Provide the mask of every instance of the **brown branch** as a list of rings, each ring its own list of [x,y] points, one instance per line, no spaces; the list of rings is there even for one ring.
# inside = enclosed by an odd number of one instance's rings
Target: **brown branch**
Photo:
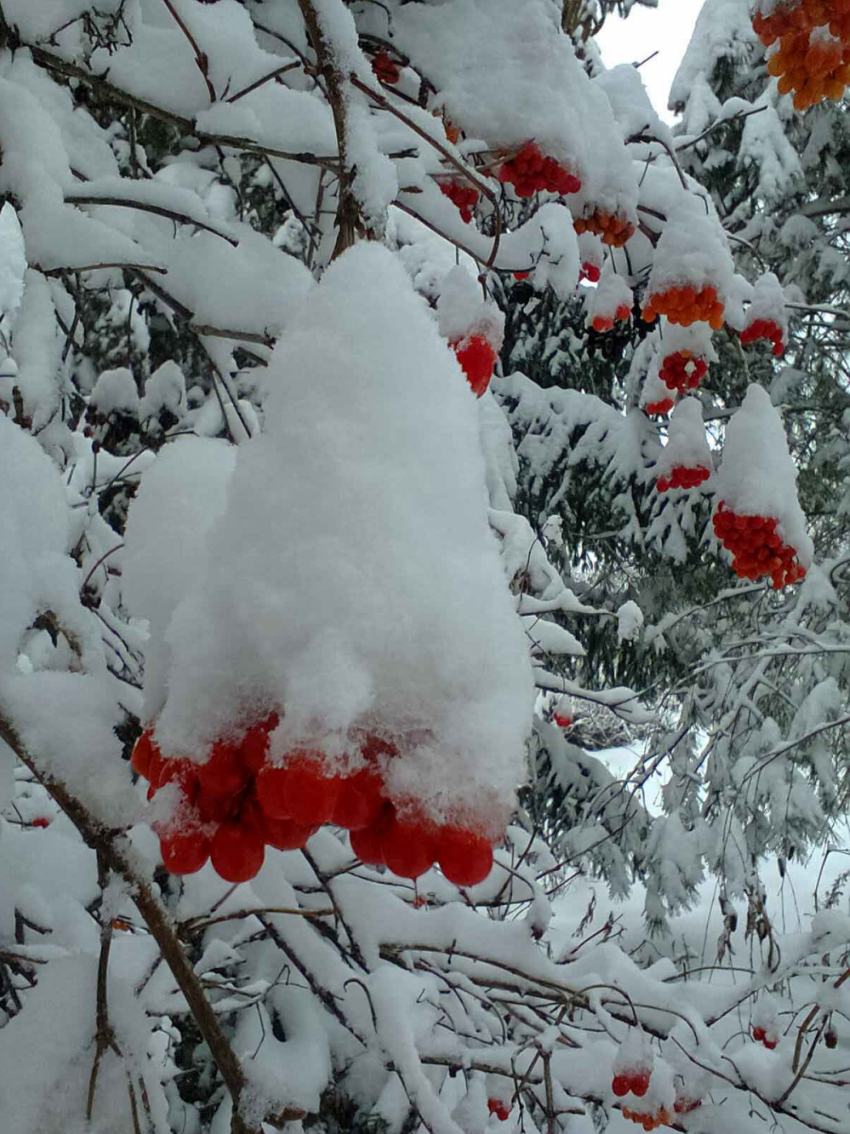
[[[360,206],[353,189],[355,173],[348,160],[348,138],[347,101],[344,78],[325,35],[319,16],[312,0],[298,0],[308,37],[315,53],[317,62],[316,71],[323,78],[336,132],[339,155],[338,182],[338,195],[336,219],[338,234],[331,260],[335,259],[355,243],[358,236],[364,229]]]
[[[495,228],[493,246],[485,266],[488,271],[492,268],[498,253],[501,238],[502,226],[498,200],[492,189],[482,180],[473,173],[443,145],[397,107],[380,92],[368,86],[352,74],[350,77],[352,84],[375,101],[379,106],[395,116],[440,153],[445,160],[466,179],[470,181],[490,202],[494,208]]]
[[[229,97],[226,101],[229,103],[235,102],[246,96],[270,81],[293,69],[303,66],[300,61],[295,61],[284,65],[276,69],[268,74],[245,87],[235,94]]]
[[[198,228],[211,233],[225,240],[233,247],[238,247],[239,240],[211,226],[200,220],[175,210],[151,203],[116,197],[103,197],[94,195],[72,194],[65,197],[65,204],[82,205],[102,205],[135,209],[161,216],[179,223],[193,225]]]
[[[92,815],[84,804],[72,794],[63,782],[39,769],[37,761],[25,747],[20,735],[8,719],[0,714],[0,737],[13,751],[19,760],[29,769],[76,828],[86,845],[95,850],[104,869],[121,877],[127,885],[131,897],[152,936],[156,941],[202,1035],[233,1102],[232,1134],[260,1134],[259,1125],[250,1125],[239,1115],[239,1104],[244,1085],[242,1068],[223,1031],[214,1010],[205,995],[200,981],[182,947],[172,922],[148,881],[137,873],[121,846],[122,831],[106,830]]]
[[[217,97],[214,87],[209,77],[209,60],[206,54],[201,51],[198,44],[185,23],[173,6],[171,0],[163,0],[167,8],[192,47],[195,57],[196,64],[205,81],[211,103],[216,101]]]

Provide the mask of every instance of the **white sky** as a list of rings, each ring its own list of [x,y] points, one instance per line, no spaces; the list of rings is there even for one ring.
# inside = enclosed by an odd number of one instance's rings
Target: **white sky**
[[[703,0],[660,0],[657,9],[634,8],[627,20],[621,20],[613,16],[609,17],[598,39],[606,66],[641,61],[657,50],[658,54],[641,68],[641,74],[655,108],[663,118],[672,121],[672,117],[666,110],[668,94],[674,76],[691,36]]]

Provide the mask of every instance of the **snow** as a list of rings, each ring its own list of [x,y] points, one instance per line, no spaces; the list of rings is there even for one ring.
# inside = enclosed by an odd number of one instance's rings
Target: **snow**
[[[308,738],[338,753],[352,724],[371,719],[392,735],[408,735],[409,751],[388,769],[390,792],[419,799],[437,816],[465,806],[480,814],[484,799],[495,823],[511,799],[531,709],[531,682],[524,639],[509,597],[495,539],[486,524],[484,468],[479,445],[477,406],[457,365],[399,265],[379,246],[358,246],[336,262],[280,343],[267,375],[266,432],[239,451],[224,513],[210,528],[200,585],[177,604],[164,635],[171,658],[158,688],[168,690],[156,732],[166,751],[202,758],[212,740],[279,706],[286,714],[273,742],[276,754]],[[167,612],[160,597],[137,595],[136,611],[162,626]],[[403,331],[408,348],[402,358],[384,328]],[[143,540],[131,513],[130,550]],[[366,298],[374,319],[364,323],[361,303]],[[245,577],[254,580],[249,594],[241,589]],[[476,756],[488,751],[486,767]]]

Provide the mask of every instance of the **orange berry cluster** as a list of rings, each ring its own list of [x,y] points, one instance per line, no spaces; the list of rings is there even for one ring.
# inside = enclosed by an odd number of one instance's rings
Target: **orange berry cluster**
[[[678,465],[673,467],[670,477],[664,476],[659,477],[657,481],[657,488],[659,492],[665,493],[671,488],[691,488],[696,487],[710,477],[711,473],[709,469],[704,466],[687,467],[687,466]]]
[[[586,232],[593,233],[600,236],[604,244],[614,247],[622,247],[634,234],[635,226],[623,217],[598,209],[590,214],[574,220],[574,230],[580,235]]]
[[[581,181],[552,158],[544,155],[533,141],[525,143],[515,156],[502,164],[497,173],[498,181],[507,184],[512,184],[518,197],[526,198],[541,190],[564,195],[578,192],[581,188]]]
[[[724,304],[718,300],[716,288],[712,286],[705,286],[698,290],[692,287],[672,287],[651,296],[642,311],[642,316],[645,321],[652,322],[660,315],[665,315],[670,323],[688,326],[697,321],[707,321],[713,330],[721,330],[724,320]]]
[[[474,215],[472,211],[477,204],[479,197],[478,191],[472,187],[453,180],[450,181],[441,181],[439,185],[441,192],[451,200],[458,208],[462,219],[465,223],[469,223]]]
[[[798,562],[795,548],[785,544],[777,531],[778,521],[773,517],[738,514],[727,508],[724,501],[720,501],[713,518],[713,525],[716,536],[733,555],[733,569],[739,577],[755,580],[763,576],[771,577],[773,589],[779,590],[804,578],[807,570]]]
[[[784,353],[785,347],[783,340],[783,333],[781,327],[772,320],[762,319],[756,319],[740,333],[740,339],[743,344],[748,345],[760,339],[766,339],[773,343],[772,355],[779,357]]]
[[[391,85],[398,83],[400,76],[400,66],[385,52],[380,52],[373,57],[372,64],[372,70],[376,77],[383,83]]]
[[[673,407],[674,403],[673,399],[666,398],[656,402],[647,403],[644,408],[646,413],[650,415],[667,415]]]
[[[594,330],[601,333],[610,330],[614,327],[615,319],[618,321],[628,321],[631,313],[629,307],[625,304],[621,304],[617,306],[614,316],[595,315],[592,321],[592,326]]]
[[[772,1050],[776,1048],[778,1044],[778,1036],[774,1033],[760,1026],[754,1026],[752,1029],[752,1036],[754,1041],[762,1043],[767,1049]]]
[[[837,100],[841,98],[845,87],[850,81],[850,0],[804,0],[796,5],[789,3],[779,6],[769,17],[757,12],[753,19],[753,27],[764,45],[769,47],[780,39],[779,51],[768,60],[768,72],[779,78],[779,91],[783,94],[795,91],[794,104],[796,109],[802,111],[826,98]]]
[[[624,1118],[636,1123],[643,1125],[644,1130],[648,1132],[662,1125],[670,1125],[670,1117],[669,1113],[665,1107],[661,1107],[657,1113],[653,1114],[642,1113],[633,1111],[627,1107],[623,1107],[621,1112]]]
[[[209,858],[219,876],[234,884],[252,879],[263,865],[265,845],[282,850],[301,849],[321,825],[328,823],[351,831],[352,848],[364,862],[385,864],[401,877],[416,878],[437,861],[446,877],[459,885],[472,885],[486,878],[492,865],[492,848],[485,836],[459,825],[436,825],[412,807],[400,814],[386,796],[380,762],[398,755],[396,744],[370,733],[355,738],[361,762],[354,770],[341,774],[330,770],[323,752],[309,749],[292,749],[281,765],[268,764],[269,735],[278,725],[276,712],[247,730],[241,741],[223,740],[214,743],[207,763],[164,758],[149,729],[142,734],[131,757],[134,770],[149,781],[149,800],[168,783],[177,782],[183,795],[177,817],[159,832],[163,863],[174,874],[189,874],[200,870]]]
[[[675,352],[665,357],[659,370],[659,376],[670,390],[675,390],[683,396],[687,390],[696,389],[708,370],[708,365],[706,361],[689,350],[685,349]]]
[[[797,31],[782,36],[779,50],[768,59],[767,71],[778,79],[779,94],[794,93],[793,103],[796,110],[803,111],[827,98],[837,101],[843,97],[845,88],[850,80],[850,46],[838,40],[811,43],[809,31]]]
[[[489,385],[497,358],[497,353],[488,340],[482,335],[472,335],[460,340],[453,340],[449,344],[455,352],[458,361],[474,394],[478,397],[482,397]]]
[[[582,263],[580,271],[580,280],[585,279],[592,283],[598,283],[601,277],[601,268],[597,265],[588,261]]]

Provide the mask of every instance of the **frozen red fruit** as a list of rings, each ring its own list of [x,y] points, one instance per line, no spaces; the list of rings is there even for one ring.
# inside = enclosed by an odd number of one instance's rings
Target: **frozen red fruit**
[[[769,1050],[773,1050],[777,1047],[778,1043],[778,1039],[765,1036],[762,1042],[765,1048]]]
[[[630,1080],[629,1076],[622,1074],[618,1074],[613,1077],[612,1086],[613,1093],[618,1097],[623,1097],[630,1092]]]
[[[296,750],[289,754],[286,762],[285,797],[288,816],[305,825],[320,825],[331,820],[340,789],[340,778],[329,771],[322,753],[314,750]]]
[[[131,766],[135,772],[146,779],[150,779],[149,774],[150,765],[156,748],[153,738],[153,729],[145,729],[135,744],[131,757]]]
[[[434,825],[423,817],[414,813],[401,815],[397,811],[394,818],[387,826],[382,837],[381,847],[384,862],[391,871],[400,877],[415,879],[425,873],[433,864],[435,859],[433,840]]]
[[[496,352],[488,341],[481,335],[472,335],[461,341],[451,343],[459,363],[473,392],[477,397],[481,397],[487,390],[497,358]]]
[[[492,1098],[488,1098],[488,1109],[490,1114],[495,1116],[501,1121],[506,1121],[509,1117],[511,1108],[503,1100]]]
[[[572,718],[567,715],[559,713],[554,713],[554,722],[560,727],[565,728],[569,727],[572,723]]]
[[[36,817],[31,822],[31,826],[38,828],[46,828],[50,825],[51,821],[48,817]]]
[[[376,54],[372,61],[372,70],[376,77],[383,83],[392,85],[398,83],[400,76],[400,69],[397,63],[393,61],[389,55],[385,52],[381,52]]]
[[[163,863],[169,872],[178,875],[192,874],[200,870],[210,857],[210,844],[204,833],[197,827],[191,826],[184,828],[179,828],[160,837],[160,846]]]
[[[246,825],[237,821],[229,820],[220,825],[212,838],[210,846],[210,857],[216,873],[224,880],[233,883],[245,882],[256,876],[263,864],[264,858],[264,841],[261,833],[255,827]]]
[[[632,1093],[639,1097],[643,1097],[648,1091],[650,1079],[650,1074],[645,1071],[635,1072],[631,1077],[630,1085]]]
[[[283,766],[264,766],[256,776],[255,789],[258,801],[264,812],[272,818],[291,818],[290,806],[286,789],[289,772],[288,764]]]
[[[386,802],[374,821],[369,827],[352,831],[350,836],[352,851],[362,862],[368,865],[384,865],[383,846],[383,835],[393,821],[395,811],[392,804]]]
[[[471,886],[481,882],[488,876],[493,864],[492,846],[484,836],[468,829],[447,826],[440,828],[437,834],[437,863],[447,880],[459,886]]]
[[[244,789],[250,777],[250,772],[242,760],[239,746],[231,741],[222,739],[214,743],[209,757],[205,764],[198,765],[198,778],[201,789],[207,794],[229,796],[235,795]]]
[[[269,736],[277,727],[279,723],[279,715],[274,711],[262,721],[250,727],[241,742],[240,753],[243,764],[254,774],[258,773],[264,764],[269,747]]]
[[[371,826],[383,806],[383,779],[373,768],[364,768],[340,780],[339,789],[332,816],[332,823],[348,830],[356,830]]]

